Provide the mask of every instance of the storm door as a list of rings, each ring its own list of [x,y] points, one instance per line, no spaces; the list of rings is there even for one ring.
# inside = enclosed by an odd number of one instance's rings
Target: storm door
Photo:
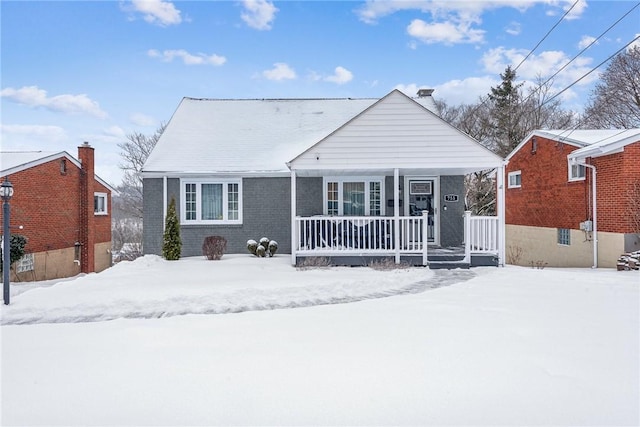
[[[427,221],[427,241],[430,243],[438,243],[438,239],[436,226],[437,222],[437,205],[436,188],[437,180],[432,178],[431,179],[423,178],[407,178],[405,181],[405,200],[407,200],[405,211],[405,215],[412,217],[422,216],[424,210],[428,212]],[[410,235],[415,236],[416,240],[423,241],[422,230],[419,224],[414,224],[415,230],[410,230]]]

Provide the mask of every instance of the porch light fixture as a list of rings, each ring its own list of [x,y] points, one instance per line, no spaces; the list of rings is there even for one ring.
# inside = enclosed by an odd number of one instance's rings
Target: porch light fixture
[[[3,265],[3,290],[4,304],[9,306],[10,300],[10,225],[10,206],[9,202],[14,193],[13,186],[6,175],[4,181],[0,187],[0,195],[3,201]]]

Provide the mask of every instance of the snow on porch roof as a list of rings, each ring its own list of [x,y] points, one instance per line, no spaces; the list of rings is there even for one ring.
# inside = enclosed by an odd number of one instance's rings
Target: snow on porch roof
[[[332,132],[376,102],[378,98],[354,99],[258,99],[248,100],[183,98],[161,137],[144,166],[143,173],[148,176],[155,174],[226,173],[230,174],[263,173],[288,173],[287,162]],[[435,110],[435,104],[431,96],[414,99],[428,109]]]

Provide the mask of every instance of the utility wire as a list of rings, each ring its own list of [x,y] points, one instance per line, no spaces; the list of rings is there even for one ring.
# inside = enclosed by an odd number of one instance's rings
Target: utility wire
[[[589,75],[618,54],[629,46],[636,41],[640,39],[640,35],[638,35],[624,46],[617,51],[613,54],[603,61],[579,78],[543,103],[541,106],[542,107],[550,102],[556,98],[577,83]]]
[[[545,35],[536,45],[515,68],[514,72],[518,70],[518,69],[533,53],[540,45],[549,35],[564,19],[578,3],[581,0],[576,0],[573,4],[564,14],[560,19]]]
[[[562,71],[581,55],[621,21],[633,11],[640,6],[640,1],[615,22],[610,26],[596,38],[587,46],[584,48],[576,55],[564,65],[545,81],[537,86],[538,87],[531,91],[531,93],[520,103],[523,104],[546,84]]]

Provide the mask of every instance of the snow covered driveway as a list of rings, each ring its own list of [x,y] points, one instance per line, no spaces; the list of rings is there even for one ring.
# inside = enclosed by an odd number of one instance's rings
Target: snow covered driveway
[[[13,284],[15,298],[10,306],[3,309],[2,324],[71,323],[113,320],[119,318],[158,318],[190,314],[217,314],[290,308],[352,302],[418,292],[468,280],[475,275],[471,270],[434,271],[418,268],[378,271],[367,268],[331,268],[299,270],[291,267],[289,257],[259,258],[246,255],[227,255],[220,261],[206,261],[201,256],[169,262],[157,256],[146,256],[131,262],[123,262],[103,272],[84,276],[50,286],[22,291],[20,287],[33,287],[28,284]]]

